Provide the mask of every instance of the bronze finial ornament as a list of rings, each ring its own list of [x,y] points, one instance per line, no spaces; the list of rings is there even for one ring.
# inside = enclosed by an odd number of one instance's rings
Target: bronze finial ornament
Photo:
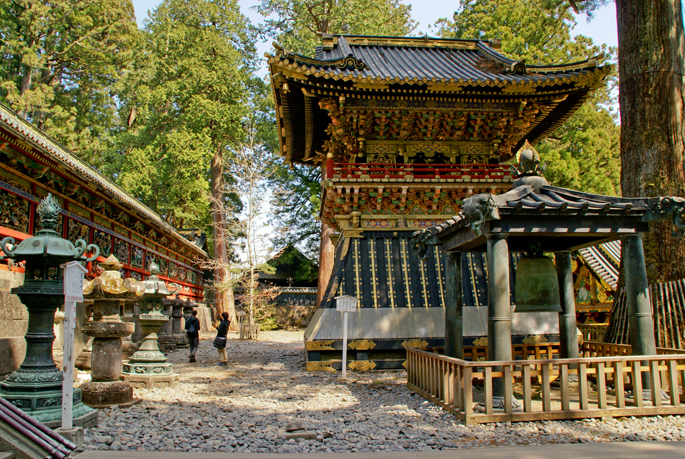
[[[530,143],[526,140],[523,145],[519,150],[516,155],[517,164],[511,166],[511,171],[519,177],[526,176],[542,176],[547,167],[547,164],[540,165],[540,158],[538,153]]]

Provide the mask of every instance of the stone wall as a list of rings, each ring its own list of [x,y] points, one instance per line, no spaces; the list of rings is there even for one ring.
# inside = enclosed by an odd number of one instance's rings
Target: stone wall
[[[0,270],[0,380],[4,379],[10,373],[17,369],[24,359],[26,347],[24,336],[26,332],[28,323],[28,312],[17,296],[10,293],[11,288],[20,286],[23,282],[24,274],[4,270]]]

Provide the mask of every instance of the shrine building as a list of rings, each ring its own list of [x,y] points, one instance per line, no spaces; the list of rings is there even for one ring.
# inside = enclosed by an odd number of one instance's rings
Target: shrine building
[[[435,226],[458,214],[463,198],[480,193],[502,194],[512,188],[513,178],[508,161],[527,143],[536,144],[562,124],[606,78],[612,68],[598,64],[599,57],[566,65],[532,66],[500,54],[501,42],[428,38],[325,35],[313,58],[292,53],[276,45],[276,55],[267,55],[273,84],[280,143],[280,153],[287,161],[322,168],[321,222],[322,226],[318,307],[304,335],[308,370],[336,371],[341,368],[342,340],[341,314],[335,311],[335,297],[348,294],[360,300],[357,312],[350,314],[348,367],[359,370],[402,368],[406,347],[432,348],[444,345],[444,258],[438,247],[431,247],[425,261],[414,255],[410,235],[419,229]],[[485,254],[470,253],[463,256],[464,313],[464,345],[478,344],[487,336],[487,298]],[[512,323],[513,343],[529,340],[559,340],[556,313],[538,313]]]
[[[38,202],[50,193],[56,198],[62,208],[58,230],[60,236],[73,242],[79,238],[100,248],[100,257],[88,267],[91,274],[97,271],[99,262],[113,253],[123,265],[122,276],[141,280],[150,275],[149,267],[154,261],[162,271],[158,276],[168,284],[177,284],[181,298],[204,304],[203,269],[200,263],[208,258],[205,248],[205,237],[197,230],[177,230],[150,209],[7,107],[0,103],[0,240],[11,236],[17,243],[35,234],[37,230],[36,209]],[[14,295],[9,295],[9,288],[19,286],[23,278],[23,266],[0,260],[0,297],[7,311],[15,304],[16,312],[8,312],[0,319],[0,352],[3,362],[19,365],[23,353],[26,312]],[[0,375],[7,372],[5,368],[0,368]]]

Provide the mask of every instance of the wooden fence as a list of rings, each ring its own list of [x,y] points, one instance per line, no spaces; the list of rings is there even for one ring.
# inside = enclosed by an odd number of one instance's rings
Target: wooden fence
[[[587,346],[587,353],[616,353],[620,355],[573,359],[496,361],[483,361],[471,362],[414,349],[407,349],[408,387],[425,398],[450,411],[467,424],[493,422],[549,420],[652,415],[666,415],[685,414],[685,406],[681,397],[681,390],[685,377],[685,354],[649,356],[632,356],[623,354],[626,346],[617,347]],[[507,403],[503,411],[492,408],[493,378],[503,378],[505,400],[518,399],[522,403],[518,409]],[[642,381],[643,373],[651,383],[651,401],[643,400]],[[576,375],[578,383],[569,382],[569,375]],[[668,400],[662,400],[661,390],[668,394]],[[482,412],[473,409],[478,402]],[[558,380],[558,388],[553,387],[554,380]]]
[[[609,325],[607,324],[578,324],[577,327],[583,335],[583,341],[603,342],[606,333]]]

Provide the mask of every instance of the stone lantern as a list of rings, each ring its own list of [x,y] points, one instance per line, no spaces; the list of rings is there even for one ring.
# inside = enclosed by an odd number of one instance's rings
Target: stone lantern
[[[189,346],[187,335],[184,329],[182,320],[184,317],[184,301],[180,299],[179,293],[173,301],[172,306],[173,334],[177,348],[188,348]]]
[[[91,301],[92,305],[88,307],[91,319],[83,323],[82,331],[93,338],[91,364],[92,380],[81,386],[84,403],[92,407],[104,407],[114,405],[126,406],[137,402],[133,398],[133,390],[130,384],[121,381],[122,363],[122,338],[131,334],[135,324],[123,322],[119,313],[132,308],[133,302],[143,294],[144,284],[133,279],[122,279],[120,271],[121,263],[111,254],[101,265],[104,270],[103,274],[84,284],[84,297]]]
[[[86,246],[86,242],[79,239],[74,244],[60,237],[55,229],[61,209],[55,198],[50,194],[39,203],[37,210],[41,228],[35,235],[15,245],[15,240],[9,236],[0,242],[0,249],[8,257],[18,261],[25,260],[25,278],[22,286],[12,289],[12,293],[17,294],[29,313],[28,329],[25,338],[27,345],[25,359],[19,368],[0,383],[0,396],[47,426],[53,428],[61,426],[61,414],[63,374],[53,360],[53,342],[55,338],[53,327],[56,309],[64,303],[63,274],[60,265],[72,260],[93,261],[99,254],[99,248],[93,244]],[[75,426],[89,427],[97,423],[97,412],[82,403],[80,389],[73,391],[73,422]],[[84,258],[86,251],[92,253],[92,257]]]
[[[162,325],[168,321],[169,317],[162,313],[166,307],[162,300],[171,294],[165,284],[156,274],[160,271],[156,264],[152,263],[150,269],[151,274],[147,280],[143,281],[144,287],[144,293],[139,302],[140,313],[135,317],[144,337],[142,344],[129,360],[124,362],[122,376],[125,381],[136,387],[152,388],[157,387],[175,387],[180,375],[173,373],[173,365],[167,361],[166,356],[160,351],[157,343],[158,339],[157,333]]]

